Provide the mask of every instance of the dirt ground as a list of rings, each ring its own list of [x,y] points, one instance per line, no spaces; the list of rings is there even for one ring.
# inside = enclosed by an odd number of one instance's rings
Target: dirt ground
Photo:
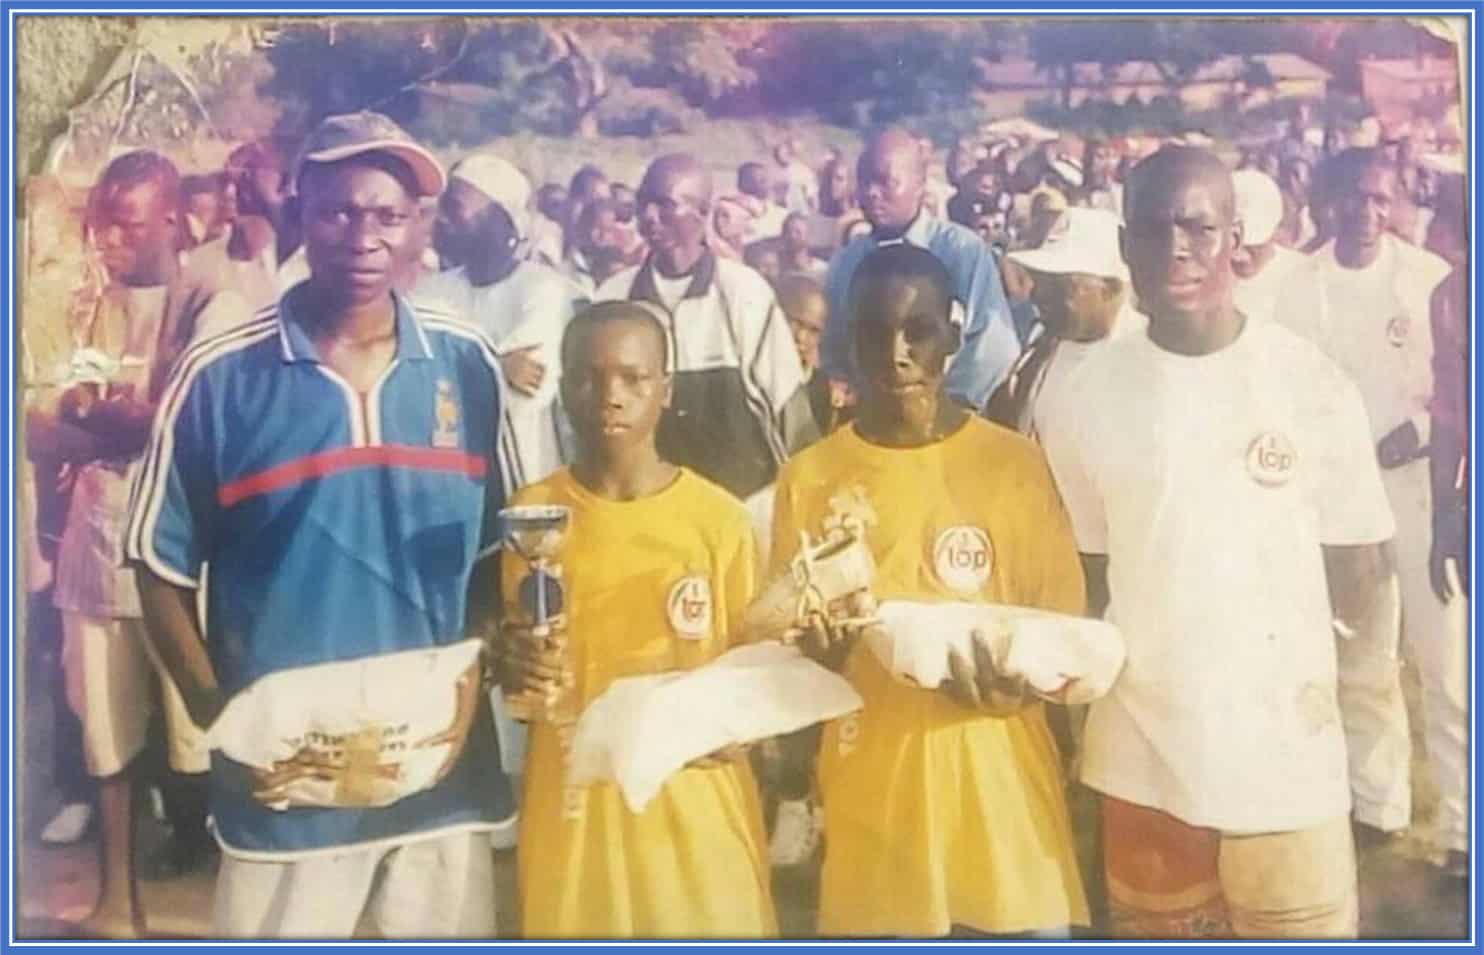
[[[1470,897],[1466,881],[1445,879],[1428,860],[1435,798],[1417,738],[1414,778],[1415,818],[1412,829],[1379,846],[1361,848],[1359,862],[1362,938],[1460,939],[1468,937]],[[39,771],[24,774],[19,787],[27,796],[17,870],[19,905],[18,939],[77,937],[69,922],[87,913],[97,892],[94,845],[90,842],[59,848],[43,847],[35,836],[55,807],[47,797],[46,765],[50,732],[45,713],[30,710],[22,757]],[[142,883],[142,893],[150,934],[162,938],[203,938],[209,931],[214,870],[210,868],[176,880]],[[817,893],[817,864],[774,872],[774,890],[782,933],[789,938],[811,937]],[[497,897],[501,937],[518,937],[514,852],[496,853]],[[148,854],[163,840],[166,831],[147,811],[148,801],[141,799],[140,854]],[[1073,816],[1086,820],[1091,803],[1074,799]],[[1409,680],[1409,692],[1415,705],[1415,680]]]

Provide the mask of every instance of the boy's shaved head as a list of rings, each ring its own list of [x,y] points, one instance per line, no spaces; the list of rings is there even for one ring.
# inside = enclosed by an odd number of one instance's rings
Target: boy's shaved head
[[[775,286],[779,305],[787,315],[791,316],[817,302],[825,300],[821,283],[813,277],[800,273],[790,272],[782,274]]]
[[[897,243],[882,246],[867,255],[855,272],[850,283],[848,298],[852,305],[863,295],[869,295],[888,281],[907,282],[924,285],[932,290],[942,304],[945,322],[950,317],[953,298],[953,280],[945,266],[928,251],[906,243]]]
[[[610,301],[591,306],[572,319],[563,338],[561,392],[563,405],[579,441],[576,466],[598,466],[597,474],[639,454],[643,457],[654,453],[660,422],[671,400],[670,347],[666,325],[657,308],[646,303]]]
[[[1133,218],[1154,193],[1168,193],[1174,183],[1199,182],[1210,190],[1230,222],[1235,216],[1235,191],[1230,170],[1220,158],[1207,149],[1187,146],[1166,146],[1133,167],[1124,185],[1124,212],[1126,220]]]
[[[648,327],[655,342],[657,365],[662,373],[669,374],[671,351],[669,333],[658,311],[647,303],[632,301],[608,301],[594,304],[576,315],[569,322],[562,341],[561,358],[564,369],[576,358],[575,349],[585,344],[593,329],[607,323],[630,322]]]

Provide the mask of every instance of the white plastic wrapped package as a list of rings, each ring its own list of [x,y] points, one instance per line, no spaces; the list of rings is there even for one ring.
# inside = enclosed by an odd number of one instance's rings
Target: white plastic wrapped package
[[[618,783],[629,810],[640,813],[671,775],[690,762],[733,744],[743,744],[787,733],[858,710],[864,702],[845,679],[807,658],[795,648],[772,641],[740,646],[690,671],[618,679],[582,713],[572,739],[567,781],[578,786],[606,780]]]
[[[308,666],[267,675],[233,697],[207,733],[208,745],[254,770],[261,801],[278,811],[293,807],[383,807],[434,785],[442,768],[462,751],[478,697],[480,640],[472,639],[444,647],[407,651],[356,660]]]
[[[1063,704],[1085,704],[1106,694],[1122,669],[1126,652],[1122,635],[1114,625],[1104,621],[1009,605],[886,601],[879,606],[880,625],[868,628],[862,638],[875,656],[893,675],[925,688],[936,688],[949,678],[949,654],[955,650],[973,662],[972,631],[981,631],[998,670],[1006,676],[1024,678],[1030,690],[1044,699]]]

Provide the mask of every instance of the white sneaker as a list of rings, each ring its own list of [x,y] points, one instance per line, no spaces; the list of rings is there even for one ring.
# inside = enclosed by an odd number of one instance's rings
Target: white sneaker
[[[87,831],[93,817],[93,809],[89,803],[72,803],[63,807],[42,830],[40,838],[45,845],[69,845],[80,841]]]
[[[822,825],[822,811],[813,807],[808,799],[781,801],[778,806],[773,832],[769,847],[770,863],[774,866],[786,867],[799,865],[809,861],[819,847]]]

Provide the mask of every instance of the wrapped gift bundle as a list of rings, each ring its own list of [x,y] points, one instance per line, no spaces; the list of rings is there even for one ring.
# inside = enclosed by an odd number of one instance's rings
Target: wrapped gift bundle
[[[795,647],[773,642],[740,646],[697,668],[681,672],[618,679],[584,711],[576,727],[569,752],[568,783],[580,786],[603,781],[618,783],[629,810],[640,813],[670,776],[688,763],[732,745],[745,744],[788,733],[853,712],[863,706],[861,698],[845,679],[804,657]]]
[[[999,674],[1024,680],[1031,691],[1046,700],[1066,704],[1088,703],[1108,692],[1125,661],[1125,645],[1119,629],[1105,621],[1007,605],[954,602],[934,603],[886,600],[878,609],[880,625],[867,628],[862,638],[881,664],[898,678],[926,688],[935,688],[949,678],[949,657],[955,651],[972,662],[974,633],[980,634]]]
[[[434,785],[441,770],[461,753],[479,691],[480,640],[474,639],[443,647],[407,651],[355,660],[302,667],[267,675],[233,697],[207,733],[208,745],[253,770],[259,800],[278,810],[294,807],[383,807]]]

